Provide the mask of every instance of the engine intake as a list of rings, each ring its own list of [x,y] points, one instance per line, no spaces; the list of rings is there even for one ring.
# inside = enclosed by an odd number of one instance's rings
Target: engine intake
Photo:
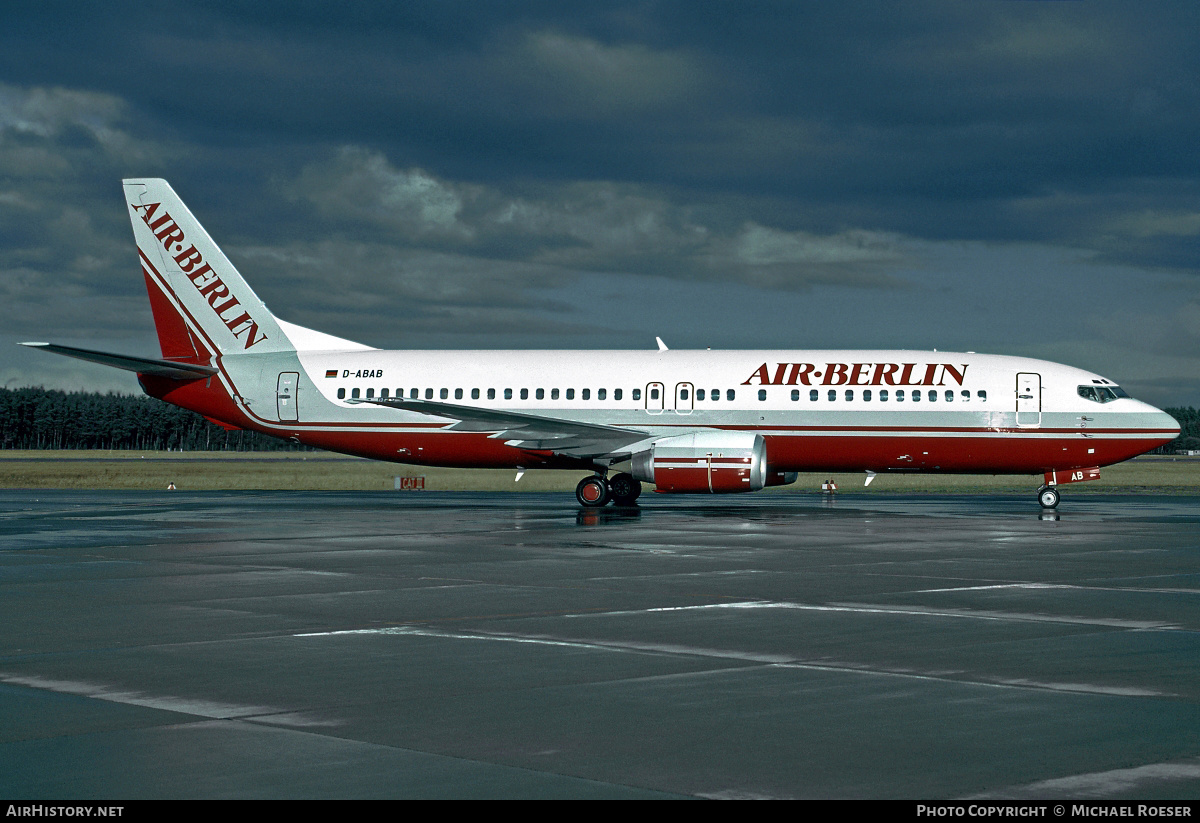
[[[634,455],[632,459],[632,474],[639,480],[654,484],[656,493],[735,493],[761,490],[767,483],[766,452],[764,437],[755,433],[714,431],[663,438],[654,442],[649,450]]]

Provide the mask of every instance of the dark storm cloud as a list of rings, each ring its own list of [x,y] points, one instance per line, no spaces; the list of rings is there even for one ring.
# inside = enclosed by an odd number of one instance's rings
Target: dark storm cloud
[[[958,4],[639,4],[583,10],[564,5],[344,4],[171,5],[139,10],[131,20],[87,9],[57,46],[15,26],[1,63],[11,79],[117,90],[154,124],[251,156],[269,155],[268,169],[320,146],[353,143],[382,151],[401,167],[418,166],[446,178],[484,182],[605,180],[683,188],[686,197],[712,191],[747,198],[757,222],[826,233],[853,227],[945,238],[1093,240],[1120,215],[1120,202],[1099,214],[1085,204],[1048,213],[1039,204],[1066,194],[1107,195],[1147,178],[1174,184],[1176,209],[1194,194],[1198,63],[1188,37],[1198,14],[1190,5],[1032,3]]]
[[[140,282],[126,276],[132,262],[122,210],[112,208],[121,169],[131,163],[152,163],[166,151],[133,136],[127,129],[122,101],[108,94],[57,89],[24,89],[0,83],[0,274],[0,325],[12,329],[33,325],[42,333],[68,334],[79,328],[101,329],[109,333],[125,333],[132,318],[146,315]]]
[[[794,289],[825,283],[853,286],[898,285],[879,271],[880,265],[901,260],[900,238],[861,230],[822,236],[765,227],[746,220],[731,208],[699,210],[671,202],[646,186],[600,182],[577,182],[519,196],[507,195],[491,187],[448,183],[418,169],[396,169],[380,154],[344,146],[329,162],[309,164],[285,194],[308,202],[320,216],[341,231],[384,230],[411,246],[465,252],[488,264],[512,258],[565,271],[628,271],[698,280],[715,279]]]
[[[231,247],[230,256],[242,270],[252,270],[272,286],[259,292],[270,305],[286,304],[294,307],[287,320],[329,329],[344,328],[346,336],[383,335],[400,344],[415,331],[437,330],[470,333],[509,331],[546,322],[545,316],[565,313],[572,307],[537,295],[557,280],[559,272],[519,263],[482,264],[463,255],[396,248],[392,246],[339,240],[327,240],[277,247]],[[557,322],[554,331],[561,333],[572,328],[570,322]],[[506,319],[480,320],[490,311]]]

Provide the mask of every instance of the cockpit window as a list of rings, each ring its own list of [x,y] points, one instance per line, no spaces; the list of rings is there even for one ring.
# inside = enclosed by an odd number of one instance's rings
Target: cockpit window
[[[1094,402],[1103,403],[1110,402],[1119,398],[1127,398],[1131,396],[1118,386],[1114,385],[1103,386],[1097,385],[1083,385],[1078,387],[1077,391],[1079,396]]]

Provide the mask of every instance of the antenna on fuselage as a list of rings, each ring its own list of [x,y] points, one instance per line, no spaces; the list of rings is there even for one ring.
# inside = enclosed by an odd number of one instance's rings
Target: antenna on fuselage
[[[659,351],[667,351],[668,347],[660,337],[656,336],[656,341]]]

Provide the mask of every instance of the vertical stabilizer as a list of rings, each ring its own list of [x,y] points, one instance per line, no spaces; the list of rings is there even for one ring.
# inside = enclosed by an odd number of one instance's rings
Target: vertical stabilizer
[[[129,179],[122,181],[164,357],[203,363],[216,354],[259,353],[295,350],[281,326],[164,179]]]

